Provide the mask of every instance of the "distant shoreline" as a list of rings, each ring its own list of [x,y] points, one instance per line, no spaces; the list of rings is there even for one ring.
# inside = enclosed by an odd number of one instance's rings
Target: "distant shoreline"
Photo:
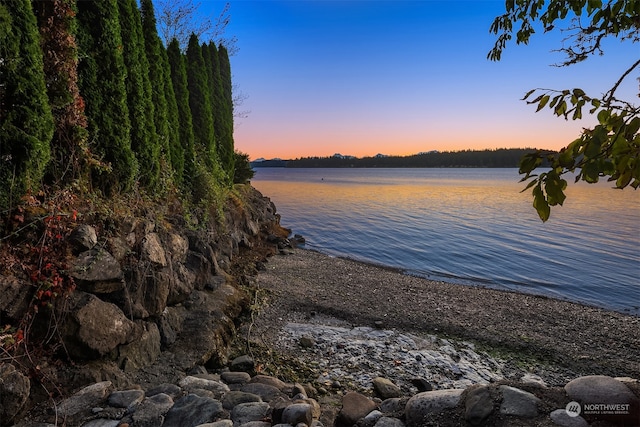
[[[538,150],[529,148],[520,148],[516,149],[478,150],[469,150],[450,152],[432,151],[405,156],[392,156],[381,154],[369,157],[358,157],[337,153],[331,156],[321,157],[310,157],[286,160],[282,159],[259,159],[251,162],[252,168],[273,167],[300,168],[517,168],[522,157],[526,154]]]

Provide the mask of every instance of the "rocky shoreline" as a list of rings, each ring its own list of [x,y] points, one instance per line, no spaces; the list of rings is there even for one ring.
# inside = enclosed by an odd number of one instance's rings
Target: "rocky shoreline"
[[[124,235],[107,238],[108,248],[96,248],[95,230],[86,229],[74,264],[83,290],[69,296],[66,321],[60,330],[68,352],[83,363],[65,365],[44,357],[27,373],[17,357],[13,363],[0,363],[0,425],[23,427],[78,426],[328,427],[515,426],[577,426],[640,425],[638,369],[640,362],[639,318],[541,297],[433,282],[405,275],[392,270],[297,249],[283,236],[275,206],[256,192],[247,191],[247,203],[226,219],[232,233],[228,236],[210,236],[161,227],[145,220],[124,224]],[[3,279],[0,306],[3,315],[14,314],[23,296],[17,282]],[[55,382],[65,386],[56,398],[46,386]]]
[[[384,377],[371,378],[369,393],[352,391],[334,382],[327,384],[333,392],[312,384],[287,383],[273,376],[255,374],[256,364],[250,356],[244,355],[233,360],[228,368],[214,374],[201,367],[180,379],[177,384],[163,383],[146,389],[136,386],[117,391],[109,380],[90,385],[32,417],[19,422],[15,427],[44,427],[67,426],[100,427],[273,427],[407,427],[452,426],[637,426],[640,422],[640,381],[629,378],[613,378],[606,376],[587,376],[572,380],[563,387],[549,387],[537,376],[522,377],[521,382],[485,381],[463,388],[440,388],[433,390],[429,382],[414,382],[419,391],[407,393],[393,381]],[[307,341],[302,347],[310,348],[316,345]]]
[[[391,322],[378,320],[371,326],[364,326],[319,312],[285,310],[272,287],[266,300],[238,331],[236,340],[248,336],[248,348],[269,347],[268,352],[256,356],[240,355],[218,370],[198,365],[186,370],[177,366],[164,366],[173,370],[171,375],[158,374],[158,365],[167,365],[167,358],[137,372],[140,383],[117,388],[111,381],[96,382],[53,404],[48,402],[14,427],[47,427],[60,426],[112,427],[183,426],[214,427],[330,427],[525,426],[640,426],[640,382],[634,378],[591,375],[569,378],[572,372],[548,365],[523,366],[480,349],[474,343],[422,332],[414,333],[386,327]],[[263,267],[282,268],[298,251],[283,248],[286,257],[273,259]],[[258,291],[271,280],[264,271],[257,276],[254,290]],[[289,356],[280,359],[273,365],[273,354]],[[287,371],[281,378],[266,373]],[[295,377],[305,380],[284,382]],[[303,257],[310,253],[301,251]]]

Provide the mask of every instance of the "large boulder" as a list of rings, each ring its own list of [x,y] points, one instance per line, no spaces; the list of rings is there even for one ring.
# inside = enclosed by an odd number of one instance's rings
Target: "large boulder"
[[[91,413],[92,408],[98,407],[106,400],[113,390],[113,384],[109,381],[104,381],[84,387],[80,390],[70,397],[62,401],[58,406],[59,413],[62,417],[67,419],[67,424],[76,425],[83,419]]]
[[[167,267],[167,258],[161,242],[159,237],[157,233],[148,233],[143,239],[141,243],[141,255],[143,260],[148,261],[152,263],[161,267]]]
[[[167,240],[167,244],[166,251],[172,261],[175,262],[184,263],[189,249],[189,241],[184,237],[178,234],[174,233],[170,233]]]
[[[206,366],[217,367],[226,366],[228,359],[228,345],[234,338],[236,329],[233,320],[238,317],[246,303],[246,294],[230,285],[223,285],[214,292],[194,291],[184,305],[185,309],[182,324],[182,328],[171,348],[174,355],[177,366],[186,371],[196,366]]]
[[[376,403],[367,397],[356,392],[347,392],[342,399],[342,407],[338,415],[337,421],[337,425],[342,426],[352,426],[360,419],[366,416],[377,407]]]
[[[242,403],[258,402],[262,402],[260,396],[253,394],[237,390],[235,391],[230,391],[225,393],[222,399],[222,403],[224,408],[228,410],[232,409],[236,406]]]
[[[581,404],[581,415],[586,419],[601,419],[608,420],[616,424],[627,425],[637,425],[640,414],[640,399],[633,393],[629,387],[622,382],[612,377],[601,375],[592,375],[577,378],[566,384],[564,388],[569,398]]]
[[[194,394],[190,394],[176,401],[172,408],[167,413],[164,421],[162,424],[163,427],[174,427],[195,426],[214,421],[223,415],[224,411],[222,405],[219,401],[206,397],[201,397]]]
[[[505,385],[501,385],[499,389],[502,395],[502,402],[500,408],[500,413],[504,415],[508,415],[526,418],[535,418],[538,414],[538,405],[542,402],[539,398],[533,394],[517,388]]]
[[[184,320],[186,310],[183,306],[171,307],[172,306],[165,308],[165,309],[160,316],[158,321],[158,325],[161,341],[161,346],[164,348],[168,347],[175,343],[176,339],[182,328],[182,324]]]
[[[126,372],[135,370],[150,365],[156,361],[161,351],[161,338],[159,330],[156,324],[152,322],[144,322],[138,321],[139,328],[142,332],[139,338],[125,345],[120,346],[118,350],[119,354],[118,362],[122,369]]]
[[[467,389],[467,396],[465,400],[465,418],[471,425],[481,425],[486,418],[493,412],[494,406],[490,391],[487,386],[478,386]]]
[[[378,396],[382,399],[394,398],[401,397],[402,393],[401,389],[389,379],[381,377],[377,377],[373,379],[373,387],[376,394]]]
[[[312,426],[313,416],[313,408],[311,404],[305,403],[295,403],[288,406],[283,410],[282,419],[283,423],[296,426],[294,425],[304,424],[308,426]]]
[[[29,308],[29,304],[32,297],[31,287],[28,283],[13,277],[0,275],[0,318],[9,318],[13,320],[21,320]]]
[[[135,411],[132,415],[133,424],[137,427],[156,427],[162,425],[164,418],[167,413],[174,405],[174,401],[172,397],[164,393],[159,393],[146,398],[136,407]]]
[[[241,386],[241,391],[248,393],[254,394],[260,397],[264,402],[270,402],[276,398],[285,396],[278,388],[268,384],[258,383],[249,383]]]
[[[179,381],[180,387],[187,392],[192,392],[197,389],[207,390],[211,392],[215,399],[220,399],[226,393],[230,391],[229,387],[225,383],[211,379],[192,376],[188,376]]]
[[[419,427],[425,425],[427,420],[443,411],[455,408],[460,401],[461,396],[464,390],[460,389],[449,389],[445,390],[438,390],[419,393],[415,395],[408,401],[405,409],[406,413],[406,422],[409,427]]]
[[[184,302],[195,288],[196,279],[196,275],[193,271],[188,269],[183,263],[174,263],[172,266],[173,276],[169,288],[169,293],[167,299],[167,306],[175,305]]]
[[[124,275],[119,262],[108,252],[102,249],[93,249],[80,253],[73,263],[71,270],[71,274],[79,288],[87,292],[93,293],[104,294],[115,292],[124,289]]]
[[[622,382],[611,377],[602,375],[592,375],[577,378],[566,384],[564,388],[569,398],[584,404],[630,404],[637,399],[631,390]]]
[[[72,231],[69,237],[69,242],[70,242],[75,253],[86,251],[92,249],[97,243],[97,236],[95,228],[86,224],[81,224]]]
[[[78,359],[90,359],[108,354],[122,344],[126,344],[136,338],[136,333],[140,332],[135,326],[134,322],[130,321],[116,305],[101,300],[94,295],[78,291],[72,294],[70,306],[70,313],[61,329],[66,348],[72,357]]]
[[[234,407],[231,412],[231,419],[234,425],[241,425],[249,422],[262,420],[266,417],[270,408],[268,403],[262,402],[249,402],[247,403],[242,403]]]
[[[0,426],[9,425],[13,419],[24,407],[30,395],[30,383],[28,378],[16,370],[14,366],[9,364],[4,363],[0,365]]]
[[[169,268],[162,268],[150,261],[146,260],[141,260],[128,272],[127,289],[121,294],[120,299],[125,301],[125,305],[129,314],[136,318],[140,318],[144,319],[151,316],[159,316],[167,306],[171,283],[173,277]]]

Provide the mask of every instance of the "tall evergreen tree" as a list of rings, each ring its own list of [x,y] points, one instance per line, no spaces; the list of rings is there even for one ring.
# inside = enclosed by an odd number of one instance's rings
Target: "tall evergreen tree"
[[[154,106],[152,101],[151,88],[149,77],[149,64],[146,56],[144,38],[142,34],[142,23],[136,0],[118,0],[122,40],[127,40],[123,45],[123,55],[127,73],[126,78],[127,100],[131,125],[131,146],[138,160],[139,166],[139,179],[145,187],[152,189],[157,185],[160,169],[160,149],[154,121]]]
[[[161,45],[161,58],[163,85],[165,89],[165,96],[167,103],[168,137],[165,152],[166,161],[169,161],[173,171],[174,179],[178,182],[182,181],[182,176],[184,172],[184,164],[185,158],[180,139],[180,126],[178,108],[172,81],[171,78],[171,71],[166,50]]]
[[[167,102],[164,71],[162,54],[163,48],[157,32],[154,8],[151,0],[141,0],[141,9],[143,32],[146,53],[149,64],[149,78],[152,83],[152,99],[154,106],[154,120],[161,150],[165,154],[168,150],[170,137],[169,116]]]
[[[32,2],[38,21],[44,65],[47,92],[55,123],[55,131],[51,145],[53,161],[49,163],[47,175],[53,181],[65,183],[86,176],[88,155],[87,145],[87,119],[85,113],[84,101],[79,93],[77,72],[78,62],[78,51],[75,36],[77,29],[75,6],[75,0],[53,0]]]
[[[189,96],[186,67],[184,57],[181,52],[179,44],[177,40],[173,39],[167,49],[167,53],[171,70],[172,85],[174,89],[179,118],[179,128],[180,138],[184,155],[184,182],[195,173],[195,167],[194,136],[192,118],[189,103]],[[191,184],[185,182],[186,186]]]
[[[233,171],[235,159],[234,136],[233,138],[234,128],[234,113],[232,87],[232,79],[231,68],[228,51],[224,45],[219,45],[218,53],[220,72],[220,78],[222,85],[222,91],[223,105],[221,110],[224,117],[222,121],[224,125],[224,137],[222,142],[220,151],[225,161],[225,167],[233,177]]]
[[[94,181],[99,188],[108,193],[130,189],[137,173],[137,163],[131,147],[130,136],[131,128],[126,100],[125,76],[126,72],[122,51],[122,43],[118,13],[117,0],[103,0],[99,1],[78,1],[78,42],[82,58],[78,67],[80,91],[85,100],[91,138],[95,143],[95,151],[103,160],[111,165],[111,173],[105,173],[103,169],[94,170]]]
[[[230,126],[226,121],[227,117],[225,111],[226,106],[223,91],[223,85],[221,77],[221,72],[219,60],[218,51],[214,43],[202,44],[202,50],[205,61],[212,104],[212,109],[216,142],[216,151],[219,163],[228,176],[233,176],[233,164],[234,158],[233,149],[228,153],[228,138],[230,130]]]
[[[34,189],[41,179],[50,157],[50,144],[54,129],[54,123],[46,92],[42,54],[39,44],[37,23],[29,0],[5,0],[0,5],[0,209],[5,209],[30,189]]]
[[[205,164],[209,170],[213,170],[216,166],[217,161],[216,157],[215,137],[210,95],[210,91],[208,87],[208,82],[207,73],[201,47],[196,35],[192,34],[188,46],[186,54],[187,64],[187,77],[189,93],[189,101],[193,122],[196,147],[196,153],[205,157]]]

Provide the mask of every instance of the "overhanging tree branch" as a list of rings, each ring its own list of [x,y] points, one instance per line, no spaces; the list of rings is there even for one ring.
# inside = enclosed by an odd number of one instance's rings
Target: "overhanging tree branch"
[[[564,193],[567,183],[561,176],[569,172],[576,173],[576,182],[580,180],[593,184],[603,177],[615,182],[615,186],[620,189],[630,186],[636,190],[640,185],[640,108],[630,101],[619,99],[615,96],[621,84],[640,64],[638,58],[617,80],[601,99],[589,96],[580,88],[559,90],[535,89],[528,92],[523,99],[529,104],[537,105],[537,112],[547,107],[557,116],[575,120],[582,118],[583,107],[590,106],[589,113],[597,118],[597,124],[591,129],[584,128],[581,136],[556,153],[538,151],[525,155],[520,161],[520,173],[524,175],[523,181],[529,180],[525,190],[532,189],[533,205],[541,219],[545,221],[549,218],[551,206],[562,205],[566,197]],[[601,0],[550,0],[541,15],[545,0],[506,0],[506,14],[496,17],[489,31],[498,35],[494,47],[487,55],[490,60],[499,60],[507,42],[511,40],[515,24],[521,24],[516,33],[516,44],[526,44],[535,32],[533,25],[538,20],[547,32],[552,30],[556,21],[565,19],[569,13],[575,15],[569,28],[561,31],[576,31],[562,41],[573,45],[556,50],[567,54],[567,59],[558,66],[567,66],[580,62],[597,53],[603,55],[602,42],[608,36],[633,43],[640,41],[640,0],[612,0],[605,2]],[[545,162],[549,165],[549,171],[538,174],[532,173]],[[580,16],[587,16],[590,22],[584,27],[580,22]]]

